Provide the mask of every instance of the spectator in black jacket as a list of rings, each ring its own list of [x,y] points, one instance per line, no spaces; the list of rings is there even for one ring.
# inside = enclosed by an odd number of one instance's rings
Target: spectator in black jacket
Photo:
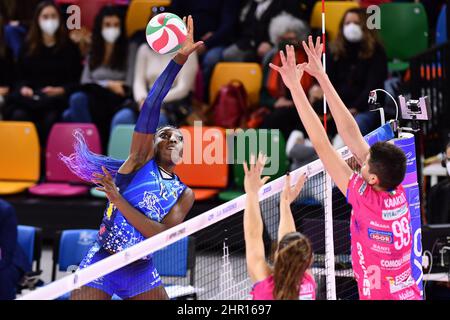
[[[21,247],[17,244],[17,221],[14,209],[11,205],[0,198],[0,300],[11,300],[16,298],[16,291],[20,281],[27,272],[31,271],[31,266]]]
[[[228,61],[261,61],[266,54],[273,49],[274,45],[270,40],[269,31],[269,26],[272,19],[277,16],[283,11],[289,12],[293,9],[292,0],[247,0],[244,5],[240,13],[239,32],[233,44],[227,47],[223,53],[223,60]],[[292,14],[298,17],[300,6]]]
[[[181,17],[191,15],[195,22],[194,39],[204,41],[204,46],[197,51],[200,57],[206,95],[209,87],[209,81],[214,67],[222,58],[222,52],[232,41],[237,26],[241,0],[172,0],[171,5],[168,11],[176,14]]]
[[[330,46],[329,54],[327,54],[327,73],[336,90],[346,106],[355,117],[362,134],[367,134],[378,126],[380,118],[378,114],[369,111],[368,102],[369,91],[379,88],[384,88],[384,82],[387,78],[388,74],[387,65],[387,57],[383,47],[378,40],[375,31],[368,29],[366,23],[367,15],[364,9],[357,8],[348,10],[341,21],[338,36]],[[318,92],[317,87],[315,85],[310,91],[310,96],[316,96],[311,92]]]
[[[67,97],[78,84],[81,71],[81,57],[78,47],[70,41],[61,13],[53,2],[45,1],[38,5],[26,42],[17,65],[17,87],[5,111],[5,118],[18,121],[32,121],[36,124],[42,146],[45,145],[47,135],[53,123],[58,120],[62,112],[67,106]]]

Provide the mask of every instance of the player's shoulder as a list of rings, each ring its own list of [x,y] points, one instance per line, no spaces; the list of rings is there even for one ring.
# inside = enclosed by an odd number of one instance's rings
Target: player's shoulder
[[[187,186],[186,187],[182,194],[182,198],[188,201],[194,202],[195,198],[195,194],[193,190]]]

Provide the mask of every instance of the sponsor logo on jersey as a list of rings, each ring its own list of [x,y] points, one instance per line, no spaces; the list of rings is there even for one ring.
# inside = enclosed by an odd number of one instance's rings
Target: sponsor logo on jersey
[[[395,283],[399,283],[407,281],[411,275],[411,268],[409,268],[403,272],[395,277]]]
[[[380,266],[384,269],[394,269],[392,270],[398,269],[406,263],[409,263],[410,261],[410,256],[411,255],[407,254],[400,259],[388,260],[390,259],[384,259],[380,260]]]
[[[390,277],[385,278],[388,280],[390,289],[390,293],[392,293],[393,294],[405,289],[409,288],[415,285],[415,281],[410,275],[405,281],[397,282],[394,278]]]
[[[386,199],[384,199],[384,205],[386,208],[390,208],[398,206],[403,204],[406,203],[406,198],[404,193],[401,193],[401,194],[395,197],[391,197]]]
[[[360,187],[358,191],[359,194],[362,195],[366,189],[367,188],[367,184],[365,181]]]
[[[371,220],[370,223],[370,225],[378,228],[387,229],[391,230],[391,226],[383,224],[381,224],[375,221]]]
[[[385,220],[390,221],[395,220],[401,217],[406,214],[407,214],[408,210],[408,205],[406,204],[405,203],[402,207],[390,210],[382,210],[382,219]]]
[[[411,289],[410,289],[406,290],[406,291],[399,294],[399,299],[402,300],[409,300],[414,297],[415,297],[415,294],[413,290]]]
[[[394,233],[385,231],[368,228],[368,235],[369,239],[384,243],[389,243],[389,244],[393,243],[393,234]]]
[[[365,259],[364,255],[362,251],[362,245],[358,242],[356,243],[357,249],[357,254],[359,258],[359,264],[363,272],[363,276],[362,291],[363,295],[366,296],[370,297],[370,281],[369,281],[367,269],[365,265]]]
[[[389,247],[382,246],[377,244],[373,244],[371,247],[371,250],[379,253],[391,255],[391,251]]]

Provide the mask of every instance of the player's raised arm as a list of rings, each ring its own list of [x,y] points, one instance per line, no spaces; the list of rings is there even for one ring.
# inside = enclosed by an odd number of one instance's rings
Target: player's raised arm
[[[336,184],[343,193],[346,194],[348,182],[351,175],[352,171],[346,163],[333,148],[323,127],[317,115],[311,106],[307,97],[300,84],[300,81],[307,63],[300,65],[296,65],[295,54],[293,46],[286,46],[287,58],[281,50],[280,53],[282,66],[277,66],[270,64],[271,68],[279,72],[286,86],[290,89],[292,97],[303,124],[316,151],[324,165]]]
[[[186,39],[178,51],[176,56],[171,60],[162,74],[158,77],[144,102],[137,121],[134,131],[130,150],[130,154],[127,160],[118,172],[125,174],[135,171],[148,161],[154,156],[154,137],[158,124],[162,102],[169,91],[177,75],[188,58],[190,54],[194,52],[203,42],[201,41],[194,43],[193,35],[194,29],[193,20],[190,15],[187,20],[187,28],[188,34]],[[186,22],[186,18],[182,19]]]
[[[265,177],[261,179],[261,175],[265,162],[265,157],[260,155],[256,161],[254,154],[252,155],[250,160],[249,169],[245,161],[243,164],[245,174],[244,185],[246,195],[246,204],[244,212],[244,231],[246,250],[247,269],[250,277],[253,282],[261,281],[271,274],[265,259],[265,253],[263,239],[263,225],[259,203],[258,194],[259,190],[265,183],[269,177]]]
[[[323,68],[321,60],[322,49],[322,45],[320,41],[320,37],[317,37],[316,43],[314,46],[312,36],[309,36],[308,43],[303,42],[303,46],[308,58],[308,63],[305,68],[305,71],[316,78],[322,89],[326,98],[339,133],[344,141],[360,164],[362,164],[366,158],[369,151],[369,146],[364,139],[354,118],[341,99],[332,84]]]
[[[291,187],[291,177],[288,172],[286,175],[285,185],[280,195],[280,219],[278,231],[278,242],[287,234],[291,232],[296,232],[295,224],[290,206],[291,203],[297,198],[301,191],[307,178],[306,173],[302,174],[299,178],[295,186]]]

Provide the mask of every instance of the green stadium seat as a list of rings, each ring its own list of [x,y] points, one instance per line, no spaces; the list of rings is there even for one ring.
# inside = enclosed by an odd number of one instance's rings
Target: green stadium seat
[[[232,166],[233,174],[233,180],[235,189],[230,189],[219,193],[219,199],[223,201],[229,201],[244,194],[243,185],[244,187],[244,173],[242,165],[243,160],[249,161],[251,153],[258,154],[256,153],[262,152],[267,155],[268,161],[263,172],[263,176],[270,176],[272,181],[273,180],[285,174],[288,167],[288,161],[285,150],[285,141],[283,135],[277,130],[258,129],[254,131],[250,130],[244,131],[240,130],[235,133],[233,140],[234,141],[233,145],[234,151],[233,155],[234,163]],[[278,160],[278,164],[269,162],[272,157]],[[250,137],[250,132],[257,132],[251,139]],[[252,138],[256,140],[252,144],[251,140]],[[243,141],[247,142],[244,144],[241,142]]]

